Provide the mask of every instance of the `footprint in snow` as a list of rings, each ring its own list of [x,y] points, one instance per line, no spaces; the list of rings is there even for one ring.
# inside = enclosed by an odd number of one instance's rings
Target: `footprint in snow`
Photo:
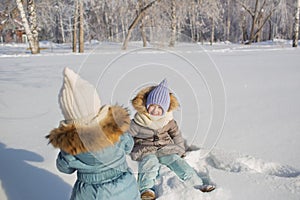
[[[256,158],[248,155],[247,156],[234,153],[225,154],[223,153],[212,152],[206,159],[207,164],[217,169],[236,173],[243,172],[252,172],[261,173],[265,174],[279,177],[292,178],[300,176],[300,171],[290,166],[286,165],[282,165],[278,163],[272,162],[267,162],[261,159]]]

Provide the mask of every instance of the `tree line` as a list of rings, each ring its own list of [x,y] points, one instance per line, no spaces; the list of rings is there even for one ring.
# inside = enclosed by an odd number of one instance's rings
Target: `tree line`
[[[36,49],[36,41],[47,40],[59,43],[73,43],[73,51],[77,51],[77,43],[80,53],[84,51],[84,42],[93,40],[104,41],[123,42],[123,49],[126,49],[129,41],[143,41],[143,47],[149,42],[172,46],[181,41],[196,42],[209,42],[228,41],[234,43],[250,44],[254,42],[277,39],[293,39],[293,46],[298,46],[300,0],[177,0],[12,0],[2,0],[5,2],[0,6],[0,12],[8,15],[17,9],[23,24],[32,50]]]

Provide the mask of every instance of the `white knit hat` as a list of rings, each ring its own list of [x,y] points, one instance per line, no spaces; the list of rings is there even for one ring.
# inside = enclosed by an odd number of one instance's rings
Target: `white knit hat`
[[[63,75],[64,75],[62,88],[59,94],[59,102],[61,110],[65,120],[78,120],[92,117],[96,116],[101,106],[100,99],[96,90],[94,86],[87,81],[82,79],[80,76],[70,69],[66,67],[64,70]]]

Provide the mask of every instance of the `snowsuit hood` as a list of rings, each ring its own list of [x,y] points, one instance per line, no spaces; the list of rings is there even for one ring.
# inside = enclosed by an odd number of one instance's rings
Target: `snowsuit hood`
[[[148,94],[157,86],[149,86],[151,87],[147,87],[139,91],[135,97],[133,98],[131,102],[134,108],[138,113],[142,114],[147,113],[146,105]],[[168,109],[167,112],[170,112],[177,109],[179,107],[179,103],[176,97],[171,93],[169,93],[170,97],[170,104]]]
[[[60,149],[65,152],[69,154],[74,155],[91,151],[96,151],[100,150],[105,147],[110,146],[114,144],[119,141],[120,136],[129,129],[130,123],[130,119],[129,114],[127,109],[117,105],[109,107],[105,117],[100,121],[93,125],[77,124],[76,121],[67,121],[65,120],[61,122],[58,128],[54,128],[46,137],[53,146]],[[105,136],[98,137],[103,134]],[[84,136],[84,141],[81,140]],[[99,111],[101,113],[101,107]]]

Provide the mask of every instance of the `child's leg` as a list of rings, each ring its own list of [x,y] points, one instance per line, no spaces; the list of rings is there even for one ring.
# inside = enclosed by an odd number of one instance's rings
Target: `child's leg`
[[[138,175],[138,182],[139,188],[141,193],[147,189],[153,188],[154,184],[155,186],[155,181],[158,174],[159,166],[160,166],[159,163],[158,158],[154,155],[148,155],[145,157],[139,162],[138,167],[139,172]]]
[[[170,154],[172,155],[168,155],[160,157],[159,158],[160,163],[165,165],[173,171],[174,171],[177,176],[187,184],[191,186],[199,186],[203,184],[202,179],[198,176],[196,172],[186,161],[176,154]]]

